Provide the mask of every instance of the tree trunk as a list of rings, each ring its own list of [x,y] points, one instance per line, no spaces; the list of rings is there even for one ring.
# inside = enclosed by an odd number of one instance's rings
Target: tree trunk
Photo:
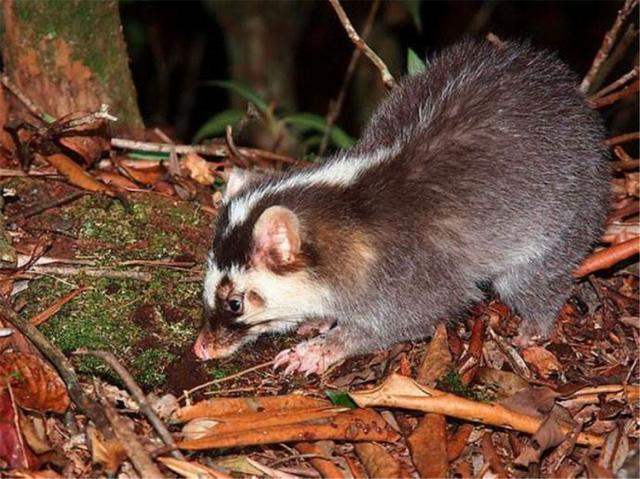
[[[128,64],[128,57],[122,33],[117,0],[90,1],[86,0],[3,0],[4,35],[2,44],[5,73],[14,85],[42,110],[55,118],[74,112],[98,110],[102,104],[108,104],[110,113],[120,120],[113,125],[116,130],[138,130],[144,128],[136,100],[136,94]]]
[[[296,109],[294,81],[294,51],[300,33],[310,10],[310,5],[305,2],[277,1],[227,1],[209,0],[206,4],[214,13],[224,33],[231,75],[234,80],[240,80],[249,85],[269,101],[275,101],[277,105],[291,111]],[[232,99],[234,106],[246,105],[246,100]]]

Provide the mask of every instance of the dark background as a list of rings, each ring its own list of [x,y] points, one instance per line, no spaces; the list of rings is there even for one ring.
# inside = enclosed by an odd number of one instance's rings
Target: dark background
[[[131,59],[131,66],[142,112],[147,126],[161,126],[183,141],[190,141],[194,132],[213,114],[229,107],[229,94],[226,90],[204,85],[207,80],[231,79],[227,39],[210,1],[151,2],[124,1],[120,3],[122,21]],[[589,67],[606,31],[610,28],[621,2],[507,2],[422,2],[420,12],[422,30],[418,30],[403,1],[381,3],[369,42],[398,78],[406,69],[406,52],[409,47],[421,56],[428,55],[466,35],[482,37],[491,31],[503,39],[526,38],[538,46],[554,50],[582,77]],[[300,33],[295,41],[278,53],[293,59],[292,91],[296,110],[326,115],[329,101],[337,95],[353,48],[329,3],[320,0],[304,2],[305,15],[300,17]],[[356,137],[374,106],[384,93],[379,77],[366,59],[361,59],[358,72],[369,71],[364,81],[355,79],[337,124]],[[614,107],[603,112],[613,134],[630,130],[636,122],[637,110],[630,114]],[[342,2],[355,27],[360,30],[371,4],[367,1]],[[608,78],[605,85],[630,69],[638,50],[632,46],[624,59]],[[274,1],[253,2],[256,12],[273,8]],[[270,34],[277,36],[279,27],[275,24]],[[298,12],[291,1],[291,16]],[[271,98],[278,106],[279,98]]]

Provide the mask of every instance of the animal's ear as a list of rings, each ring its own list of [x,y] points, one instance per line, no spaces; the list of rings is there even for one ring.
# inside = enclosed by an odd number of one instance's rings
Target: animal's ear
[[[300,253],[301,245],[300,225],[297,215],[287,208],[282,206],[273,206],[266,209],[256,221],[253,232],[254,247],[252,261],[258,265],[263,265],[277,272],[285,270],[296,262]]]
[[[226,200],[231,198],[244,188],[248,183],[254,179],[254,175],[250,170],[242,169],[237,167],[233,167],[228,179],[226,185],[223,195],[223,199]]]

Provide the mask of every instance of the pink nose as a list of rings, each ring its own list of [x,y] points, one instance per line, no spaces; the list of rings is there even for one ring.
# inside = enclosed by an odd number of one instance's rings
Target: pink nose
[[[193,347],[193,351],[197,357],[203,360],[207,360],[212,359],[209,349],[207,346],[208,342],[205,333],[200,333]]]

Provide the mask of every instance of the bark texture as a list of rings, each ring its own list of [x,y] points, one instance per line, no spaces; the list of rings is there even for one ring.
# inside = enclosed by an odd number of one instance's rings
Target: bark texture
[[[5,73],[14,84],[45,112],[56,118],[72,112],[97,110],[103,102],[119,120],[114,126],[116,130],[142,129],[143,125],[136,100],[136,94],[128,64],[128,59],[121,26],[117,0],[92,1],[74,0],[27,0],[23,1],[5,0],[3,4],[4,35],[3,40],[3,54]]]

